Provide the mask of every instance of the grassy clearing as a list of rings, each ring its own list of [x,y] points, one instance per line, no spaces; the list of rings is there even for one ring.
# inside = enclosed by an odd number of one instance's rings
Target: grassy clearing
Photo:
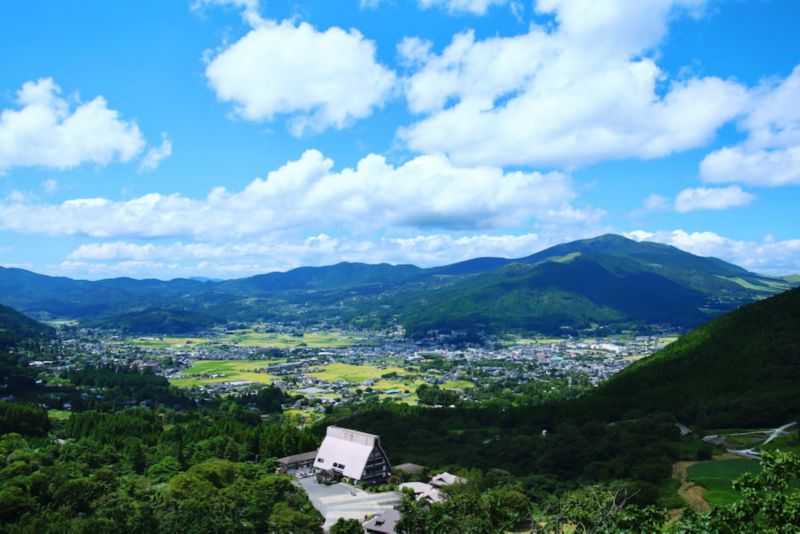
[[[54,409],[48,409],[48,416],[51,420],[55,422],[59,422],[67,420],[70,416],[72,412],[66,410]]]
[[[688,471],[688,479],[704,487],[708,490],[704,497],[711,505],[726,505],[737,501],[742,497],[732,488],[732,482],[744,473],[751,472],[755,473],[760,470],[759,462],[754,460],[740,459],[731,460],[707,461],[697,463],[691,466]]]
[[[357,365],[341,363],[331,363],[319,367],[307,374],[320,380],[331,381],[342,380],[352,382],[361,382],[368,379],[373,379],[380,378],[382,375],[393,372],[402,375],[406,373],[401,367],[388,367],[384,369],[371,365]]]
[[[280,361],[217,360],[203,360],[193,362],[192,366],[182,373],[186,378],[170,380],[172,384],[179,387],[201,386],[207,384],[244,380],[267,384],[273,382],[274,376],[264,373],[256,373],[256,369],[263,369],[270,365]],[[212,377],[199,375],[216,375]]]

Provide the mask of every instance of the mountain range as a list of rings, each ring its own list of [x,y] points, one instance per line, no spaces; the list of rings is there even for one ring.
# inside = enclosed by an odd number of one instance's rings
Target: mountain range
[[[478,258],[431,269],[408,265],[345,263],[322,267],[305,267],[232,280],[178,279],[167,281],[124,278],[90,281],[46,276],[15,268],[0,268],[0,302],[37,319],[70,319],[101,326],[114,326],[132,333],[187,333],[230,322],[268,321],[362,327],[403,326],[409,336],[422,337],[433,331],[458,331],[466,333],[549,333],[600,326],[664,326],[681,329],[695,326],[745,303],[788,289],[798,280],[759,275],[715,258],[700,257],[667,245],[635,241],[612,234],[555,246],[522,259]]]

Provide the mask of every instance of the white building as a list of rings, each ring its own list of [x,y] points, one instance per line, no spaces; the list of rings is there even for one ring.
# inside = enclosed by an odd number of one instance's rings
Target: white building
[[[323,471],[334,477],[346,477],[358,482],[373,484],[381,483],[388,478],[391,468],[387,455],[381,446],[379,436],[334,426],[329,426],[324,440],[318,451],[313,466],[319,471]]]

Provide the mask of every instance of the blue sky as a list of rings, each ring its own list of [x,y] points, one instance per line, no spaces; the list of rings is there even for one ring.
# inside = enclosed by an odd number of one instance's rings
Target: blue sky
[[[520,257],[563,241],[611,231],[675,245],[698,254],[717,256],[763,273],[800,273],[800,231],[796,209],[800,196],[800,3],[794,0],[525,0],[301,0],[290,2],[248,0],[102,1],[9,0],[2,5],[0,36],[0,264],[78,278],[211,276],[225,278],[346,260],[434,265],[485,255]]]

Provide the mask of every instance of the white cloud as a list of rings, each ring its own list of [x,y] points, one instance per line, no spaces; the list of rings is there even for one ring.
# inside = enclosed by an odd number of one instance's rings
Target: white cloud
[[[675,210],[682,213],[699,210],[723,210],[736,207],[741,207],[750,204],[755,198],[755,196],[742,190],[739,186],[733,186],[722,188],[689,188],[685,189],[678,194],[675,200]]]
[[[127,236],[142,237],[191,236],[197,239],[225,239],[268,232],[289,232],[309,227],[320,228],[336,225],[363,232],[390,227],[466,229],[475,228],[485,229],[507,227],[540,219],[544,222],[580,224],[595,222],[603,212],[575,209],[568,204],[574,197],[569,177],[561,173],[506,172],[494,167],[459,168],[442,155],[421,156],[399,166],[390,165],[383,156],[372,154],[359,161],[356,167],[333,172],[333,161],[310,149],[298,160],[289,162],[268,174],[266,179],[256,179],[241,191],[231,192],[221,187],[215,188],[203,199],[153,193],[125,201],[96,198],[71,199],[59,204],[41,204],[23,197],[0,200],[0,228],[23,233],[55,235],[83,235],[107,238]]]
[[[739,145],[723,148],[707,155],[702,162],[700,169],[702,179],[708,183],[735,182],[755,186],[774,187],[800,183],[800,64],[786,79],[778,83],[765,83],[755,94],[752,107],[746,117],[741,121],[741,125],[748,135],[747,139]]]
[[[273,121],[278,114],[288,116],[290,131],[297,136],[330,128],[340,129],[368,116],[388,98],[395,83],[395,74],[377,62],[375,43],[355,30],[346,31],[336,26],[320,32],[305,22],[259,20],[244,37],[213,55],[205,69],[208,82],[220,100],[233,103],[237,114],[250,121]]]
[[[579,166],[606,159],[660,157],[706,144],[720,126],[740,114],[749,100],[748,90],[736,83],[713,77],[669,81],[650,56],[666,33],[668,20],[675,11],[701,7],[702,1],[654,0],[649,2],[540,0],[536,7],[539,13],[555,15],[555,27],[532,25],[526,34],[477,40],[472,30],[459,33],[440,54],[432,56],[406,81],[405,90],[410,110],[424,117],[398,134],[411,149],[422,152],[444,152],[460,164]]]
[[[563,233],[536,233],[517,234],[468,234],[438,233],[361,239],[343,236],[337,237],[321,234],[295,240],[278,240],[271,238],[220,243],[197,242],[193,243],[176,242],[164,244],[134,243],[122,241],[84,244],[72,251],[62,262],[48,269],[51,274],[89,276],[93,278],[116,276],[126,276],[163,278],[186,276],[238,277],[308,266],[328,265],[342,261],[354,261],[372,263],[413,264],[424,267],[438,266],[479,257],[496,257],[517,258],[529,255],[567,239]],[[587,237],[595,234],[579,231],[568,239]]]
[[[638,230],[625,234],[632,239],[652,241],[669,244],[697,255],[717,257],[756,272],[775,275],[783,275],[800,272],[800,239],[775,240],[769,235],[758,241],[736,240],[722,236],[714,232],[688,232],[679,228],[678,230],[653,232]]]
[[[440,7],[454,13],[461,12],[466,12],[479,15],[485,14],[490,6],[506,4],[508,0],[418,0],[420,6],[425,9],[433,7]]]
[[[147,172],[156,170],[162,160],[172,155],[172,144],[167,134],[162,132],[162,142],[159,146],[151,148],[146,154],[140,163],[139,168],[139,172]]]
[[[121,119],[118,111],[109,108],[105,99],[100,95],[87,102],[80,102],[76,98],[68,100],[62,97],[60,87],[50,78],[43,78],[36,81],[27,81],[17,93],[17,109],[4,109],[0,114],[0,172],[15,167],[43,167],[61,169],[73,168],[85,163],[105,165],[115,161],[127,162],[141,152],[146,143],[135,122]]]

